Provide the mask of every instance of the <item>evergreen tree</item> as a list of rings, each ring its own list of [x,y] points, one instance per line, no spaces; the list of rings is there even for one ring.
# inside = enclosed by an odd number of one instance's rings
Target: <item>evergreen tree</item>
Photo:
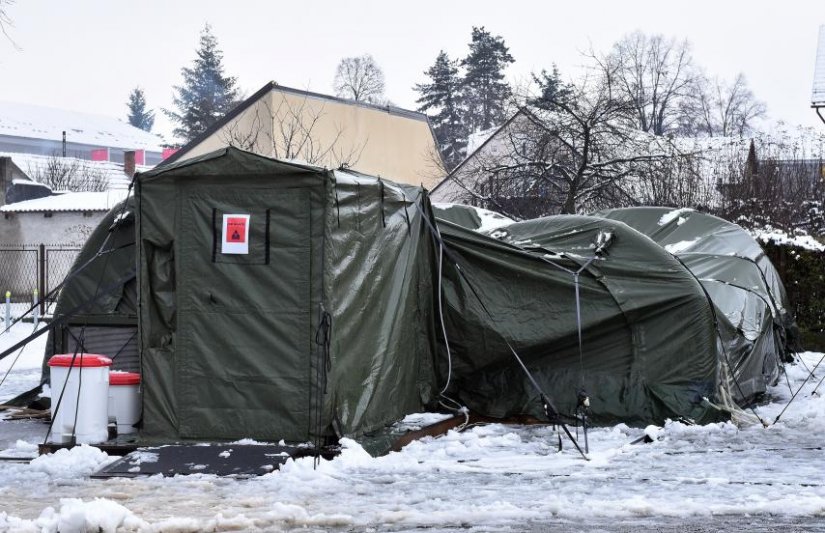
[[[414,88],[420,95],[416,102],[420,104],[419,111],[428,113],[437,139],[443,160],[449,169],[455,168],[466,154],[467,138],[468,132],[464,121],[466,113],[463,107],[462,82],[456,62],[451,60],[445,52],[441,51],[437,57],[435,63],[424,73],[430,78],[430,83],[416,84]]]
[[[237,102],[239,96],[235,77],[224,76],[223,53],[218,48],[217,40],[211,32],[211,27],[207,24],[201,34],[197,56],[191,68],[182,67],[183,85],[174,87],[175,94],[173,100],[176,111],[164,109],[164,113],[178,126],[172,131],[174,135],[188,142],[204,131],[230,110]]]
[[[472,131],[485,130],[505,120],[505,103],[512,93],[510,86],[504,80],[504,69],[514,61],[501,36],[494,36],[483,27],[473,27],[469,54],[461,63],[466,69],[464,81],[465,94],[469,116],[468,125]]]
[[[543,69],[539,75],[533,74],[532,76],[539,89],[539,95],[528,100],[528,104],[546,110],[553,110],[556,104],[566,102],[572,94],[572,89],[569,85],[564,83],[561,79],[557,66],[554,64],[550,73]]]
[[[152,129],[154,122],[154,111],[147,110],[145,96],[143,90],[139,87],[137,87],[130,93],[127,105],[129,111],[128,118],[128,123],[147,132]]]

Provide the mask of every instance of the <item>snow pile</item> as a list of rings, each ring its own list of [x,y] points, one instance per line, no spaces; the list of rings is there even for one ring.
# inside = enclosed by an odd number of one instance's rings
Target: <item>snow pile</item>
[[[89,501],[85,501],[75,498],[62,498],[59,512],[55,512],[51,507],[45,509],[34,523],[40,531],[65,533],[72,532],[87,532],[92,531],[104,533],[114,533],[118,531],[138,531],[146,529],[146,524],[125,507],[113,501],[103,498],[95,498]]]
[[[86,477],[117,459],[110,456],[96,447],[83,444],[70,449],[61,449],[53,453],[40,456],[30,462],[33,471],[42,472],[53,478],[62,479],[68,479]]]
[[[38,453],[38,445],[18,439],[13,446],[0,451],[0,456],[8,458],[30,458],[37,457]]]
[[[825,245],[813,237],[807,234],[791,235],[781,230],[766,226],[765,228],[759,229],[754,229],[750,231],[751,235],[756,239],[764,243],[773,242],[779,245],[788,245],[819,252],[825,251]]]

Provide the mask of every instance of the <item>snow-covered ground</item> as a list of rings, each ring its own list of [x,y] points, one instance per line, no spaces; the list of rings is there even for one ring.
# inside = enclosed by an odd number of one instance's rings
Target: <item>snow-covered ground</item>
[[[569,444],[559,454],[551,428],[490,425],[412,443],[400,452],[373,459],[354,441],[345,441],[343,455],[314,469],[311,458],[287,463],[282,471],[243,481],[200,474],[167,478],[89,480],[89,473],[114,459],[88,445],[24,463],[0,463],[0,531],[181,531],[268,530],[402,531],[417,530],[531,531],[654,530],[664,531],[773,530],[825,530],[825,383],[817,396],[810,394],[825,372],[824,362],[776,425],[738,428],[728,423],[700,427],[671,422],[659,430],[647,429],[658,438],[651,444],[630,445],[644,430],[621,425],[591,430],[591,462],[584,461]],[[0,421],[0,436],[19,428],[23,437],[0,456],[32,454],[46,427],[40,423]],[[8,386],[21,391],[38,382],[32,371],[40,362],[25,358],[30,370],[14,370],[0,392],[0,400],[9,397]],[[761,417],[772,422],[792,395],[784,378],[773,390],[773,402],[757,408]],[[804,353],[803,364],[788,365],[790,388],[797,389],[824,354]],[[405,423],[414,426],[433,422],[436,415],[409,416]]]

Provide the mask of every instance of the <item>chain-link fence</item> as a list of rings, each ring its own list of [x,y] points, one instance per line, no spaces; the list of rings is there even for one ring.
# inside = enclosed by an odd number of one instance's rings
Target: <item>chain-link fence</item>
[[[35,245],[0,245],[0,300],[4,299],[6,291],[10,293],[12,304],[31,304],[34,300],[35,290],[40,297],[47,295],[64,280],[69,273],[81,247],[76,245],[52,244],[39,244]],[[57,293],[47,298],[42,307],[41,312],[46,313],[49,306],[56,301]]]

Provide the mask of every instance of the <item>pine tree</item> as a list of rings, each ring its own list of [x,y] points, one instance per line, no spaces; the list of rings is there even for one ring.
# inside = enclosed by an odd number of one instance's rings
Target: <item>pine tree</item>
[[[175,94],[173,98],[176,111],[164,109],[164,113],[178,126],[172,131],[174,135],[188,142],[204,131],[230,110],[237,102],[239,96],[235,77],[224,76],[223,53],[218,48],[217,40],[211,32],[211,27],[207,24],[201,34],[197,56],[191,68],[182,67],[183,85],[174,87]]]
[[[469,117],[468,125],[472,131],[486,130],[505,120],[505,103],[512,93],[510,86],[504,80],[504,69],[514,61],[501,36],[494,36],[483,27],[473,27],[469,54],[461,63],[466,69],[464,85]]]
[[[528,104],[546,110],[553,110],[558,103],[564,103],[572,94],[572,89],[569,85],[564,83],[561,79],[557,66],[554,64],[550,73],[543,69],[539,75],[532,75],[534,81],[538,86],[540,93],[537,97],[528,100]]]
[[[449,169],[454,168],[462,160],[466,153],[467,139],[468,132],[464,121],[466,112],[463,107],[462,82],[456,62],[449,59],[448,55],[442,50],[437,57],[435,62],[425,73],[430,79],[430,83],[416,84],[414,88],[420,95],[416,102],[420,104],[418,111],[427,112],[432,123],[442,157]]]
[[[145,96],[143,90],[139,87],[137,87],[130,93],[127,105],[129,112],[127,120],[129,124],[148,132],[152,129],[154,122],[154,111],[147,110]]]

